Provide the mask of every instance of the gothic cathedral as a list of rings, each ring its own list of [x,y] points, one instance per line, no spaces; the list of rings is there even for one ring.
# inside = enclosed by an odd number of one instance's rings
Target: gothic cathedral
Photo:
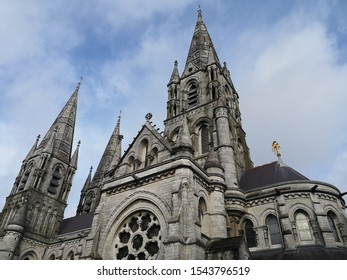
[[[331,184],[310,180],[285,164],[275,143],[278,160],[258,167],[253,166],[246,140],[246,134],[242,127],[238,93],[234,86],[226,63],[221,64],[200,11],[197,20],[184,69],[180,75],[176,61],[167,86],[167,112],[164,132],[160,134],[151,121],[152,114],[148,113],[141,129],[123,155],[121,151],[122,138],[119,119],[93,176],[90,172],[82,189],[75,217],[64,219],[64,211],[77,167],[79,147],[72,148],[76,115],[79,84],[42,140],[37,139],[25,158],[13,186],[0,215],[0,259],[83,259],[88,260],[97,259],[142,260],[147,259],[186,260],[219,259],[347,259],[347,219],[343,194]]]

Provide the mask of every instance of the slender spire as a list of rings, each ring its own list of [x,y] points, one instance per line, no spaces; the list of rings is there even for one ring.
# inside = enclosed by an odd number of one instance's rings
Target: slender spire
[[[179,83],[179,77],[180,79],[178,68],[178,63],[176,59],[174,63],[174,68],[169,82],[168,85],[168,86],[172,84],[173,83]]]
[[[121,136],[120,133],[120,125],[121,115],[119,115],[115,131],[116,131],[115,135],[118,139],[118,140],[115,152],[113,156],[113,158],[109,167],[109,170],[111,170],[117,166],[121,158],[121,152],[122,154],[121,145],[121,141],[123,138],[122,134]]]
[[[71,154],[74,132],[76,117],[77,105],[78,93],[80,88],[81,82],[79,82],[76,87],[73,93],[57,117],[53,123],[44,137],[38,148],[41,149],[45,149],[48,144],[49,140],[52,134],[55,134],[53,146],[52,147],[56,157],[60,159],[66,163],[69,163],[70,158]]]
[[[25,159],[24,158],[24,162],[28,161],[34,154],[37,148],[39,140],[41,136],[42,135],[38,135],[34,144],[28,153]]]
[[[75,169],[77,169],[78,158],[80,143],[81,145],[81,141],[79,140],[75,151],[74,152],[71,158],[70,165],[72,167]]]
[[[91,166],[90,169],[89,173],[82,189],[83,194],[84,193],[88,190],[91,183],[91,179],[92,175],[93,166]]]
[[[213,44],[210,36],[207,29],[202,17],[202,13],[199,7],[198,13],[198,17],[195,28],[191,43],[186,62],[184,71],[182,76],[185,76],[192,72],[199,70],[204,70],[208,64],[208,60],[213,61],[220,66],[219,58],[218,57]]]
[[[120,153],[120,147],[121,141],[123,137],[120,133],[120,122],[121,116],[119,115],[116,126],[110,138],[102,156],[95,173],[92,182],[93,187],[98,186],[105,174],[109,169],[111,163],[114,156],[119,156],[116,154]]]

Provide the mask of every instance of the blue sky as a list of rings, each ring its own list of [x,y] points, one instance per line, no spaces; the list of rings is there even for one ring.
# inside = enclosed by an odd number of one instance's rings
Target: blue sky
[[[75,147],[78,140],[82,140],[78,168],[69,198],[66,216],[74,215],[82,186],[88,174],[90,166],[96,167],[117,120],[118,114],[122,111],[121,131],[124,136],[123,151],[127,148],[144,122],[146,113],[152,111],[154,123],[162,129],[166,113],[167,83],[172,72],[174,60],[178,60],[180,73],[184,66],[197,17],[198,4],[202,10],[204,19],[221,62],[226,61],[234,84],[239,94],[243,124],[254,165],[260,165],[276,160],[271,150],[271,142],[276,139],[282,147],[282,158],[285,163],[311,179],[332,183],[343,191],[347,191],[347,65],[347,1],[317,0],[286,1],[278,0],[222,0],[128,1],[107,0],[87,1],[1,0],[0,6],[0,208],[8,196],[23,159],[39,134],[43,136],[73,91],[78,81],[83,77],[79,98],[75,136]]]

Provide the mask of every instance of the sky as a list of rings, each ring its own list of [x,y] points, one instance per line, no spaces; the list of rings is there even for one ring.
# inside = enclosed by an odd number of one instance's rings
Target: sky
[[[152,121],[162,130],[166,115],[167,85],[176,59],[182,74],[197,18],[197,10],[201,7],[204,20],[221,62],[226,62],[239,97],[243,128],[254,165],[261,165],[277,160],[271,149],[271,144],[275,139],[281,146],[282,161],[310,179],[331,183],[343,192],[347,191],[347,75],[347,1],[341,0],[198,0],[141,0],[50,1],[40,0],[0,0],[0,211],[10,192],[23,160],[39,134],[44,135],[74,90],[81,77],[83,78],[79,94],[74,146],[81,140],[78,167],[68,201],[65,218],[75,214],[81,190],[92,165],[96,168],[121,112],[121,132],[124,136],[121,150],[125,151],[145,122],[145,115],[150,111],[153,115]]]

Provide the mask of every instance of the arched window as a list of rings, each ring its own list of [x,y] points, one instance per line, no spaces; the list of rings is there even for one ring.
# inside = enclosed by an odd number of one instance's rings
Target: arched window
[[[60,167],[56,167],[52,175],[52,179],[51,179],[49,187],[48,187],[47,191],[52,194],[56,194],[57,193],[57,189],[59,185],[60,181],[59,183],[60,179],[64,176],[61,175],[61,169]]]
[[[54,254],[54,252],[49,258],[49,260],[55,260],[56,258]]]
[[[336,216],[333,212],[329,211],[327,215],[328,222],[333,234],[335,242],[341,242],[340,239],[337,227],[336,226]]]
[[[245,222],[244,227],[246,239],[247,244],[249,248],[253,247],[257,247],[257,244],[256,233],[254,230],[254,226],[252,221],[247,219]]]
[[[295,222],[298,236],[301,242],[302,241],[309,241],[313,240],[313,235],[312,237],[311,229],[308,216],[307,215],[307,214],[301,211],[298,211],[295,215]]]
[[[197,84],[195,82],[190,85],[188,93],[188,107],[197,105],[198,101],[198,91]]]
[[[74,260],[75,258],[74,252],[72,251],[70,251],[69,254],[68,254],[66,259],[69,260]]]
[[[141,162],[145,164],[144,165],[143,167],[147,167],[148,165],[148,157],[147,159],[148,151],[148,141],[149,140],[145,139],[141,142],[140,149],[140,157],[139,157]]]
[[[266,220],[266,223],[268,228],[269,238],[272,245],[278,244],[282,244],[282,238],[279,226],[277,219],[274,215],[269,215]]]
[[[207,226],[206,215],[205,217],[207,210],[207,206],[205,201],[203,197],[202,196],[199,200],[198,213],[198,217],[201,223],[201,232],[204,234],[206,234]]]
[[[158,148],[156,147],[152,149],[148,157],[149,161],[150,161],[150,165],[152,165],[158,163]]]
[[[85,213],[89,213],[91,209],[93,201],[94,195],[94,194],[95,193],[91,192],[89,193],[88,193],[85,203],[84,211]]]
[[[130,172],[135,170],[135,159],[132,155],[130,158],[129,156],[128,164],[129,170]]]
[[[23,260],[36,260],[38,259],[36,253],[32,251],[26,253],[20,258]]]
[[[20,185],[18,189],[18,190],[22,190],[24,189],[30,174],[32,169],[33,164],[31,163],[27,168],[25,171],[20,183]]]
[[[209,152],[209,130],[207,125],[206,124],[202,124],[200,128],[201,152],[203,154]]]

